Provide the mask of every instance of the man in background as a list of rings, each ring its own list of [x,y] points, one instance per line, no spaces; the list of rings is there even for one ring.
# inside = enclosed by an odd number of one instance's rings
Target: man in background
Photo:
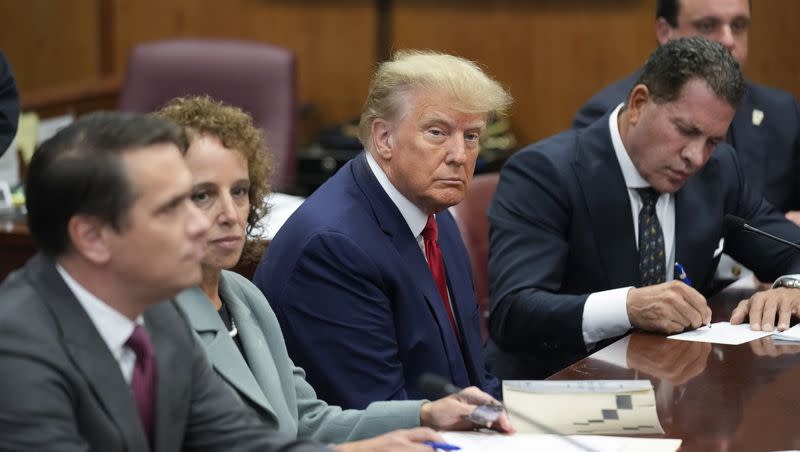
[[[745,81],[745,92],[724,140],[738,151],[742,167],[750,185],[794,222],[800,225],[800,106],[790,93]],[[701,36],[722,43],[743,68],[748,58],[748,36],[751,13],[750,0],[658,0],[655,27],[656,37],[660,46],[677,37]],[[584,128],[624,101],[642,70],[638,70],[633,74],[603,89],[588,101],[578,112],[572,123],[575,128]]]

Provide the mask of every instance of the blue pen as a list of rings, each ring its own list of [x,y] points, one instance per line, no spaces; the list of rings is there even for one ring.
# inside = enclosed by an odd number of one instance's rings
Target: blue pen
[[[686,272],[684,268],[681,264],[676,261],[674,266],[676,278],[692,288],[693,283]],[[711,324],[710,323],[706,325],[710,328]]]
[[[458,446],[446,443],[441,442],[429,441],[425,441],[424,444],[429,446],[435,450],[454,451],[462,449]]]
[[[675,274],[677,278],[684,283],[691,287],[693,284],[692,280],[688,276],[683,266],[679,263],[675,261],[674,269],[675,267]]]

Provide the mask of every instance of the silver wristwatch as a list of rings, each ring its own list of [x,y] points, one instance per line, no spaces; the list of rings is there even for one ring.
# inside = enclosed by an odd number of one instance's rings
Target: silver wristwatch
[[[787,275],[779,278],[773,283],[772,288],[784,287],[793,288],[800,288],[800,275]]]

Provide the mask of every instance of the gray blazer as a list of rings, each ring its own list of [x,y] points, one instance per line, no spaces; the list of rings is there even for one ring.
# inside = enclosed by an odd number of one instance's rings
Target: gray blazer
[[[0,451],[148,451],[148,446],[129,387],[123,377],[118,364],[87,314],[58,273],[51,259],[37,254],[20,270],[11,274],[0,287]],[[154,452],[201,451],[280,451],[306,452],[324,450],[321,446],[299,443],[295,439],[263,427],[256,416],[235,396],[212,370],[180,310],[171,301],[151,307],[143,316],[156,353],[157,373],[156,416]]]
[[[263,294],[248,280],[233,272],[223,271],[220,281],[220,295],[227,305],[237,327],[249,364],[243,358],[214,307],[200,288],[188,289],[177,296],[177,303],[184,311],[205,349],[213,367],[241,397],[259,412],[267,423],[284,433],[301,438],[310,438],[327,443],[337,443],[372,437],[400,428],[419,426],[419,411],[422,401],[373,402],[364,410],[344,410],[318,399],[314,390],[306,380],[304,370],[295,366],[289,357],[278,321]]]

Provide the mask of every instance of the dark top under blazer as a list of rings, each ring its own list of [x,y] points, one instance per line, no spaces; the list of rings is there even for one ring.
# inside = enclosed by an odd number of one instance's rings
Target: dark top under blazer
[[[747,81],[745,94],[736,112],[728,132],[727,140],[738,152],[741,166],[752,188],[761,192],[765,198],[783,212],[800,209],[800,105],[792,95],[784,91],[759,85]],[[625,100],[639,75],[638,71],[633,74],[603,89],[590,99],[577,113],[573,122],[573,128],[584,128]],[[753,123],[754,110],[762,111],[763,117],[759,125]]]
[[[89,317],[57,271],[51,259],[37,255],[20,270],[13,273],[0,285],[0,390],[0,451],[148,451],[148,445],[131,393],[118,364]],[[296,441],[264,426],[250,409],[243,404],[211,368],[184,317],[174,303],[168,302],[152,307],[143,316],[156,353],[157,371],[157,391],[154,452],[197,451],[312,451],[327,450],[320,446]]]
[[[254,282],[264,293],[278,316],[292,360],[307,371],[307,378],[322,400],[347,408],[363,409],[373,401],[426,398],[417,386],[419,377],[427,371],[439,374],[460,386],[474,385],[498,396],[499,382],[486,372],[477,308],[468,256],[453,219],[447,211],[438,213],[439,236],[454,312],[464,340],[459,346],[435,283],[419,245],[402,216],[370,170],[365,155],[361,154],[348,163],[303,203],[278,232],[255,273]]]
[[[511,157],[503,169],[495,196],[489,208],[490,236],[489,276],[492,301],[490,332],[495,343],[490,344],[489,368],[502,378],[525,378],[546,376],[588,355],[582,336],[582,312],[589,293],[628,286],[640,286],[636,240],[628,191],[611,141],[607,114],[587,128],[568,131],[527,147]],[[771,280],[782,274],[800,272],[800,253],[762,237],[740,233],[725,233],[722,222],[726,213],[746,218],[750,224],[799,243],[800,230],[746,183],[735,150],[722,143],[715,150],[705,167],[689,179],[675,195],[675,255],[701,292],[707,293],[718,262],[713,254],[724,234],[726,253],[753,269],[762,280]]]

